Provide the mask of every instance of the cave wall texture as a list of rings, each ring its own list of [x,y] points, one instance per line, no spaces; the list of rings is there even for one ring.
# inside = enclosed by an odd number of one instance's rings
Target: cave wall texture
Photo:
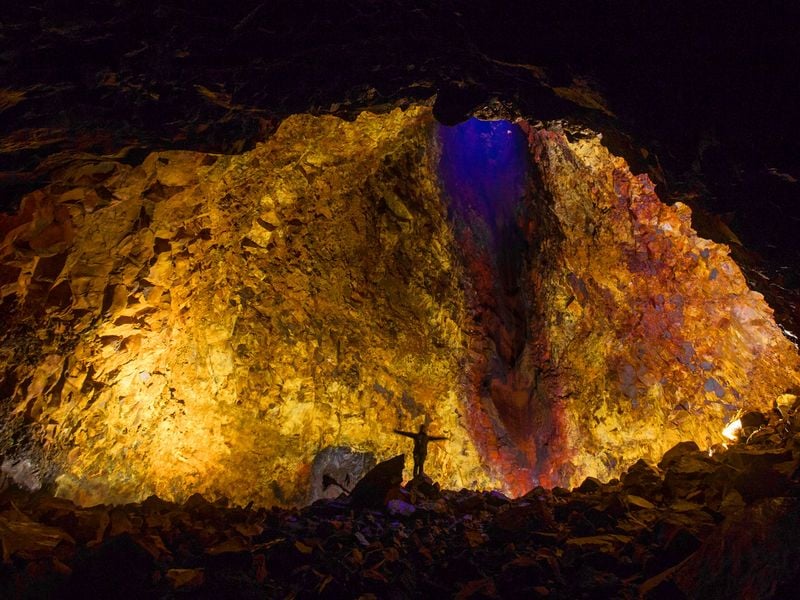
[[[82,503],[128,501],[154,494],[179,501],[194,492],[261,504],[306,502],[319,490],[318,475],[346,463],[363,465],[409,450],[407,441],[391,432],[426,421],[449,440],[432,446],[426,470],[445,487],[496,487],[520,495],[538,483],[574,485],[586,476],[613,477],[637,458],[656,459],[678,440],[694,439],[706,447],[722,441],[720,429],[742,407],[766,408],[788,387],[799,384],[799,354],[781,332],[762,296],[750,290],[725,246],[696,237],[688,206],[661,204],[647,176],[633,176],[622,158],[615,157],[590,133],[574,136],[553,122],[548,127],[519,122],[529,165],[517,197],[483,208],[467,192],[444,186],[440,165],[447,138],[425,105],[381,114],[362,113],[354,122],[299,114],[285,119],[268,140],[243,154],[221,155],[182,151],[154,152],[136,167],[111,159],[78,158],[59,169],[49,185],[26,196],[18,214],[0,216],[2,308],[0,363],[5,470],[56,485],[58,493]]]
[[[290,117],[268,142],[241,156],[220,157],[178,152],[154,154],[135,170],[113,163],[91,164],[69,174],[64,184],[28,197],[21,224],[8,235],[4,264],[12,271],[9,305],[15,294],[24,307],[6,330],[5,380],[14,377],[19,411],[37,422],[65,471],[58,479],[59,492],[72,497],[121,500],[151,495],[180,499],[193,491],[243,502],[305,502],[315,454],[330,447],[357,448],[385,458],[401,452],[406,444],[390,430],[427,414],[450,439],[445,449],[431,448],[430,467],[448,485],[489,483],[458,410],[457,386],[463,363],[463,333],[467,316],[431,154],[431,116],[419,110],[382,118],[366,114],[351,125],[335,118]],[[39,354],[24,368],[12,337],[27,318],[46,320],[47,339],[35,342]],[[33,324],[32,338],[46,329]]]

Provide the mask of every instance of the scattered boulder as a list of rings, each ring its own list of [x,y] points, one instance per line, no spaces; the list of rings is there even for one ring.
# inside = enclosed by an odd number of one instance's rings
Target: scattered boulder
[[[625,490],[632,494],[654,501],[660,500],[662,492],[662,475],[657,469],[645,461],[640,459],[629,468],[627,472],[623,475],[621,480]]]
[[[664,454],[662,460],[658,463],[658,467],[663,470],[669,468],[674,461],[687,454],[699,453],[701,451],[695,441],[685,441],[679,443],[674,446]]]
[[[800,533],[800,487],[794,431],[785,425],[794,413],[769,421],[779,440],[747,438],[710,456],[688,441],[669,449],[656,468],[643,460],[633,464],[618,482],[587,478],[576,490],[535,488],[518,499],[500,493],[442,489],[425,475],[402,486],[403,454],[383,462],[370,470],[347,497],[319,500],[302,509],[240,507],[194,495],[180,505],[152,497],[139,504],[82,508],[69,501],[9,488],[0,495],[0,540],[3,562],[0,568],[0,594],[4,597],[313,597],[565,597],[640,597],[652,600],[680,598],[792,598],[800,581],[800,558],[796,542]]]
[[[401,454],[378,464],[365,475],[356,485],[351,492],[350,497],[351,506],[356,509],[365,508],[380,508],[384,506],[390,490],[397,487],[402,483],[405,460],[405,455]]]
[[[591,477],[587,477],[576,490],[577,491],[583,493],[593,493],[598,491],[602,488],[602,484],[597,478]]]
[[[719,467],[719,462],[699,452],[691,452],[675,457],[668,463],[670,467],[666,471],[664,479],[664,492],[671,499],[686,498],[696,491],[704,488],[704,486]]]

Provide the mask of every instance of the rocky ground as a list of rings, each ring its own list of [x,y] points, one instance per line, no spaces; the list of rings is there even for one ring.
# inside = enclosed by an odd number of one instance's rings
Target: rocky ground
[[[490,598],[538,597],[549,598],[787,598],[800,579],[797,537],[800,532],[800,422],[796,403],[777,407],[770,415],[745,414],[737,443],[702,453],[693,442],[683,442],[667,452],[656,467],[639,460],[618,480],[605,483],[589,478],[575,490],[537,488],[514,500],[496,492],[441,490],[427,478],[399,486],[400,458],[380,463],[347,495],[295,509],[241,507],[195,495],[180,506],[152,497],[142,503],[84,508],[45,494],[32,495],[8,486],[0,498],[0,538],[4,560],[0,572],[0,591],[4,597],[149,597],[400,598],[423,597]]]

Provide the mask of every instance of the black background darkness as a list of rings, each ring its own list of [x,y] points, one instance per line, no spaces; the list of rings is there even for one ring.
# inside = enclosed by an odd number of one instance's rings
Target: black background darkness
[[[0,88],[25,93],[22,102],[0,102],[0,209],[12,211],[24,193],[46,183],[53,169],[80,152],[116,153],[135,165],[152,149],[185,148],[217,152],[240,152],[269,135],[282,117],[295,112],[332,113],[351,118],[362,109],[384,110],[440,95],[434,112],[443,121],[457,121],[488,100],[502,100],[530,119],[570,118],[620,137],[615,151],[624,153],[636,170],[665,173],[659,189],[665,200],[690,198],[725,218],[747,247],[766,257],[787,288],[800,285],[794,274],[800,264],[800,182],[800,134],[800,2],[754,2],[742,7],[730,2],[600,2],[460,2],[453,0],[307,2],[245,0],[238,3],[122,0],[111,2],[4,1],[0,17]],[[601,93],[616,119],[560,99],[526,65],[542,67],[549,86],[568,86],[577,75]],[[640,147],[652,153],[643,160]]]

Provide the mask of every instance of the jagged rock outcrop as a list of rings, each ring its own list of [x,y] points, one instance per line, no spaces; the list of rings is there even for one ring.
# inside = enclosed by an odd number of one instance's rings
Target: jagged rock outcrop
[[[353,493],[300,508],[242,507],[193,495],[181,505],[154,497],[121,506],[80,507],[65,499],[0,485],[0,594],[9,599],[42,595],[73,598],[98,597],[357,597],[395,597],[584,598],[794,598],[800,571],[800,476],[799,400],[794,396],[780,413],[760,414],[759,430],[739,436],[734,446],[710,456],[688,441],[669,450],[657,467],[638,460],[619,480],[603,483],[589,477],[575,490],[535,488],[514,500],[498,492],[441,489],[422,476],[401,487],[402,455],[376,466],[355,487]]]
[[[530,460],[538,479],[553,484],[568,481],[574,484],[590,473],[608,478],[641,456],[653,459],[681,440],[693,439],[706,448],[722,441],[719,428],[744,407],[768,409],[785,388],[797,385],[800,364],[795,346],[782,334],[761,294],[749,290],[727,247],[698,237],[692,228],[690,208],[680,203],[670,206],[661,203],[647,175],[634,176],[623,160],[610,154],[595,135],[572,138],[557,128],[530,131],[531,147],[539,178],[532,213],[537,233],[531,236],[531,266],[526,287],[532,302],[528,344],[516,376],[530,392],[527,408],[532,419],[529,430],[535,441],[535,456]]]
[[[381,117],[366,114],[351,124],[335,118],[292,117],[265,144],[241,156],[214,156],[185,152],[155,153],[136,169],[113,162],[88,163],[66,171],[60,183],[28,196],[20,215],[4,219],[3,286],[5,321],[2,363],[6,407],[24,420],[58,466],[58,492],[83,502],[128,500],[153,494],[177,500],[197,491],[242,502],[293,503],[306,501],[315,455],[332,447],[348,448],[383,458],[403,452],[405,442],[391,430],[429,417],[449,442],[431,450],[428,469],[450,486],[500,484],[487,478],[462,417],[456,383],[463,369],[463,330],[467,317],[454,250],[439,195],[430,138],[433,122],[428,110],[417,109]]]
[[[760,297],[749,290],[725,248],[694,236],[686,207],[661,204],[645,177],[635,177],[593,137],[571,141],[559,130],[529,130],[533,175],[517,206],[507,208],[523,255],[498,288],[502,234],[481,246],[481,215],[471,214],[464,228],[450,221],[437,167],[440,150],[430,109],[420,107],[379,116],[365,113],[351,124],[332,117],[293,116],[254,151],[228,157],[188,152],[154,152],[137,168],[110,160],[78,160],[55,176],[56,182],[27,196],[18,215],[2,216],[0,371],[3,409],[5,470],[55,479],[58,493],[83,503],[125,501],[155,495],[180,501],[194,492],[263,504],[303,502],[317,485],[319,458],[361,456],[381,460],[408,450],[391,429],[429,419],[449,441],[432,448],[425,470],[447,487],[498,487],[521,494],[537,482],[571,484],[589,475],[612,476],[641,456],[653,458],[684,438],[709,446],[739,406],[767,407],[786,386],[797,383],[798,358]],[[486,302],[500,288],[514,300]]]

